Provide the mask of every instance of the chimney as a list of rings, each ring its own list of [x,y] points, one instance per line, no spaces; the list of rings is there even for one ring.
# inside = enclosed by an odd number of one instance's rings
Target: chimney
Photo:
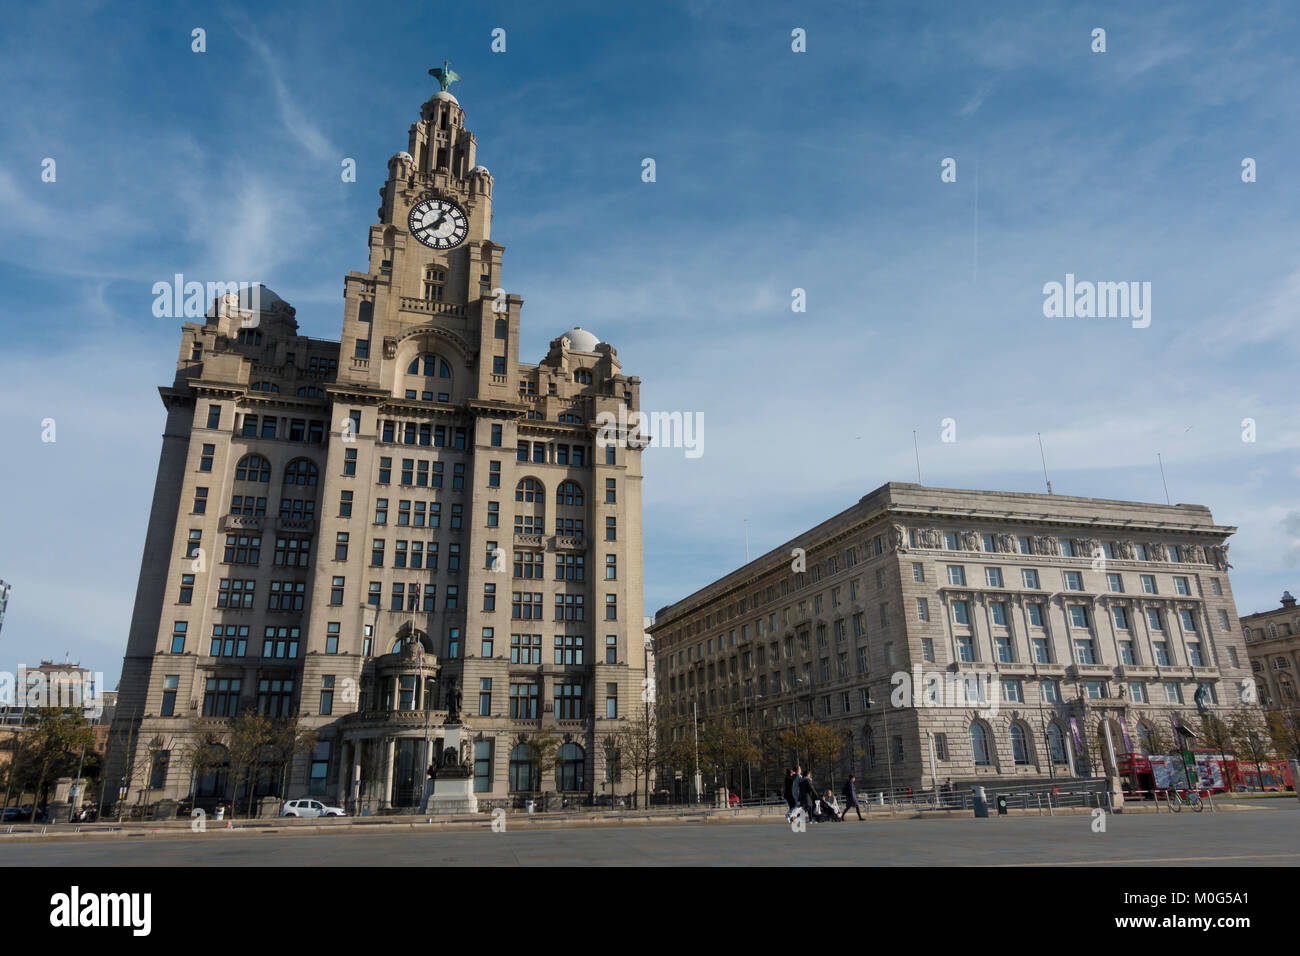
[[[1281,600],[1282,606],[1286,608],[1294,608],[1297,602],[1295,597],[1288,591],[1284,591]]]

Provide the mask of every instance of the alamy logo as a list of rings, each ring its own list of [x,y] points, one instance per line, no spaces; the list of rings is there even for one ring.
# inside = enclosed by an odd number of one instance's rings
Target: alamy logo
[[[601,411],[596,417],[598,428],[596,443],[601,448],[628,442],[629,446],[684,448],[686,458],[699,458],[703,453],[703,437],[704,425],[702,412],[655,412],[629,411],[625,405],[619,405],[617,415],[608,411]]]
[[[51,898],[50,925],[60,928],[97,927],[130,927],[136,937],[148,936],[151,931],[151,910],[152,898],[150,893],[82,893],[77,885],[73,885],[69,893],[56,893]]]
[[[1043,315],[1049,318],[1132,318],[1132,328],[1147,328],[1151,321],[1151,282],[1108,282],[1076,281],[1073,273],[1067,273],[1064,284],[1054,281],[1044,284],[1042,291],[1044,296]]]
[[[82,711],[86,719],[99,719],[104,713],[104,697],[101,689],[104,685],[103,672],[91,672],[78,669],[58,670],[29,670],[21,665],[16,674],[0,670],[0,705],[34,710],[49,707]]]

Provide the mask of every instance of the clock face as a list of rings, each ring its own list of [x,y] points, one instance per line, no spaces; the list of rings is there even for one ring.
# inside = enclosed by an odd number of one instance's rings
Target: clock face
[[[426,199],[417,203],[411,210],[409,218],[409,227],[413,236],[424,245],[437,249],[448,249],[456,247],[464,241],[468,233],[468,221],[464,210],[453,202],[441,199]]]

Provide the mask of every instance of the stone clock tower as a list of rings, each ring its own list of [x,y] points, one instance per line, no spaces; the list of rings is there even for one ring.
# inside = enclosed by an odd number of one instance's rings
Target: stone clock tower
[[[366,270],[346,273],[341,342],[299,336],[294,308],[268,289],[216,301],[205,323],[185,323],[175,381],[161,390],[168,417],[120,693],[110,771],[134,803],[186,797],[193,781],[199,804],[255,799],[279,789],[276,773],[249,785],[223,760],[241,715],[254,711],[317,733],[313,751],[294,759],[283,798],[315,796],[356,809],[418,808],[425,791],[426,767],[457,765],[482,807],[548,791],[584,798],[631,791],[630,765],[620,757],[620,734],[648,710],[642,609],[641,446],[637,441],[603,442],[599,422],[639,408],[639,379],[624,375],[615,348],[580,327],[558,335],[537,365],[518,361],[521,297],[501,291],[503,247],[491,241],[493,177],[476,159],[477,143],[448,84],[458,77],[446,66],[432,72],[443,87],[424,103],[404,149],[389,160]],[[216,750],[204,773],[192,772],[189,757],[200,739]],[[446,736],[449,698],[461,702],[456,740]]]

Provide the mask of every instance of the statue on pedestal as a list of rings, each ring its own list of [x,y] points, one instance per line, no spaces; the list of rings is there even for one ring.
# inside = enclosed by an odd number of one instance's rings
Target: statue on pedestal
[[[446,693],[446,701],[447,717],[445,723],[450,724],[458,724],[460,716],[461,694],[457,686],[455,675],[448,678],[448,685]]]

